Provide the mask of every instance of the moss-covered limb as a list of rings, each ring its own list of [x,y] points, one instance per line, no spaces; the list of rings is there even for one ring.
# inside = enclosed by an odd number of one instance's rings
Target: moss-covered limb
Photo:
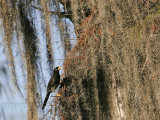
[[[27,73],[27,95],[28,113],[27,118],[30,120],[37,120],[38,118],[37,112],[36,97],[36,90],[37,92],[36,85],[35,75],[36,67],[35,68],[36,61],[36,50],[37,52],[36,43],[36,38],[34,30],[29,21],[27,17],[27,14],[25,10],[24,5],[22,1],[20,1],[19,8],[19,13],[21,25],[24,38],[25,54],[26,65]]]
[[[62,12],[55,11],[47,10],[47,12],[51,13],[53,15],[58,15],[58,17],[65,18],[71,19],[69,20],[72,21],[72,12],[70,10]],[[43,8],[42,8],[35,6],[31,5],[33,6],[30,6],[41,11],[43,11]]]
[[[52,51],[53,51],[51,39],[50,24],[50,17],[51,13],[52,12],[48,11],[48,7],[47,2],[46,0],[41,0],[42,8],[42,9],[44,13],[45,19],[44,18],[45,22],[45,29],[46,37],[47,47],[46,45],[47,49],[47,55],[49,63],[50,71],[52,73],[54,62],[54,57],[52,56],[54,56]]]
[[[2,19],[4,30],[4,38],[3,40],[5,44],[5,49],[6,55],[9,61],[9,64],[8,64],[10,72],[11,72],[11,79],[15,87],[24,99],[24,95],[22,93],[20,88],[18,84],[17,77],[15,69],[15,63],[14,59],[15,59],[13,55],[12,46],[11,48],[12,44],[13,35],[14,27],[14,22],[16,22],[16,16],[17,16],[16,12],[17,12],[12,5],[8,3],[4,0],[0,3],[1,5],[0,16]]]

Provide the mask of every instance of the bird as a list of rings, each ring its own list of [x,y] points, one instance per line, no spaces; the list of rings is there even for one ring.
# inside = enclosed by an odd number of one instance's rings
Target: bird
[[[62,68],[60,67],[56,67],[54,70],[53,74],[48,84],[47,89],[47,94],[44,101],[42,108],[42,111],[44,109],[46,105],[51,92],[56,90],[56,89],[60,83],[60,77],[59,70]]]

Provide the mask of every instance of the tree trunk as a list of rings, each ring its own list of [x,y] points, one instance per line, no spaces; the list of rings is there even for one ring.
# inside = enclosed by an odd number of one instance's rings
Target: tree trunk
[[[113,0],[107,1],[103,0],[87,1],[77,1],[71,0],[71,6],[73,22],[75,26],[75,30],[77,34],[77,43],[68,55],[65,60],[64,66],[66,78],[71,77],[72,79],[72,84],[66,86],[66,93],[62,98],[61,108],[64,114],[64,118],[68,119],[68,116],[75,119],[97,119],[104,120],[108,119],[119,120],[124,119],[128,120],[139,119],[160,119],[160,101],[159,103],[160,95],[158,92],[160,89],[159,87],[160,81],[159,82],[160,60],[160,42],[159,38],[160,34],[159,27],[160,17],[159,10],[160,2],[154,1],[130,1],[132,0],[124,1],[117,1]],[[73,103],[72,98],[76,93],[78,101]],[[67,103],[62,99],[65,99],[65,95],[70,98]],[[76,113],[75,109],[81,110]]]

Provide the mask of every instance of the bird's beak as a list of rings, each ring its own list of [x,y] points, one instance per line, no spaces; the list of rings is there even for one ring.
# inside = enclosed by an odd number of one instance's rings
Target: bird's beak
[[[62,68],[60,67],[57,69],[60,70]]]

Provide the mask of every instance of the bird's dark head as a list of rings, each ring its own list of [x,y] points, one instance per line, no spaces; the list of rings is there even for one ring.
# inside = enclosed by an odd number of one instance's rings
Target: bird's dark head
[[[55,71],[59,71],[61,68],[62,67],[57,67],[53,70]]]

